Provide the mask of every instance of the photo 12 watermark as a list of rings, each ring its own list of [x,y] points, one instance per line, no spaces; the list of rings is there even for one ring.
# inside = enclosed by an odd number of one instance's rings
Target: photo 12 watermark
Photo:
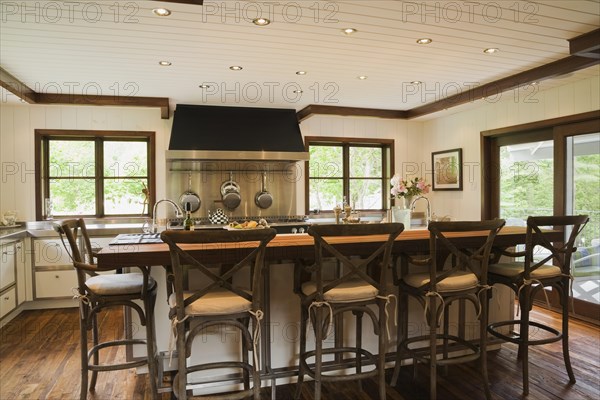
[[[65,1],[3,1],[0,5],[0,19],[2,23],[10,22],[55,24],[74,23],[91,23],[106,22],[130,24],[139,23],[140,6],[138,1],[101,1],[87,2]]]

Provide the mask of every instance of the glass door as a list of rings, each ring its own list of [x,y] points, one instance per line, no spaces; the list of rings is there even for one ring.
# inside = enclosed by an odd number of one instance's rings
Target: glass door
[[[590,216],[590,222],[578,237],[577,250],[572,257],[573,287],[573,297],[581,307],[586,308],[600,305],[600,133],[594,133],[566,137],[566,214],[585,214]]]

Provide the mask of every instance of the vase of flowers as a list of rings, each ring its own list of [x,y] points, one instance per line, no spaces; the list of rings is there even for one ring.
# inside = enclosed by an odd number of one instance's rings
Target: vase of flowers
[[[414,197],[429,193],[430,184],[426,184],[424,179],[419,177],[412,179],[402,179],[399,175],[395,174],[391,181],[391,188],[390,192],[392,197],[396,201],[396,205],[392,209],[392,217],[395,222],[401,222],[405,225],[405,229],[410,228],[410,223],[411,215],[410,206]]]

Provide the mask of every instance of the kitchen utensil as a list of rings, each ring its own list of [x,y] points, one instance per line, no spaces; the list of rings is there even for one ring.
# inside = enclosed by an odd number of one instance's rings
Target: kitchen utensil
[[[223,209],[220,208],[216,209],[214,213],[212,213],[209,209],[208,214],[208,219],[214,224],[227,224],[228,222],[228,218],[225,214]]]
[[[192,183],[192,173],[190,170],[188,173],[188,190],[186,191],[180,196],[179,203],[182,209],[186,211],[186,203],[190,203],[190,212],[194,212],[198,210],[201,205],[201,201],[199,195],[193,192],[191,187]]]
[[[221,190],[222,200],[225,207],[229,210],[234,210],[239,206],[241,202],[240,187],[238,183],[233,180],[233,174],[234,173],[230,172],[230,177],[228,181],[223,182],[221,186]]]
[[[262,209],[266,209],[270,207],[273,202],[273,198],[271,194],[267,191],[266,186],[267,174],[265,170],[262,175],[261,187],[261,191],[256,194],[255,198],[255,202],[258,207]]]

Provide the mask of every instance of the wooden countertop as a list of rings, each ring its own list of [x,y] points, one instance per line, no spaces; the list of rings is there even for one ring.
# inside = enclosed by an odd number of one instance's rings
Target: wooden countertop
[[[170,259],[168,245],[162,244],[153,244],[115,245],[103,248],[98,254],[98,267],[124,267],[140,265],[170,265]],[[265,258],[270,261],[279,260],[292,260],[300,258],[311,258],[314,254],[314,242],[312,237],[307,234],[278,234],[268,245]],[[206,262],[227,262],[240,257],[240,253],[254,245],[250,243],[241,243],[227,244],[220,243],[216,244],[189,245],[181,247],[200,257]],[[410,253],[428,252],[429,231],[425,229],[404,231],[395,241],[394,251],[402,251]],[[373,243],[385,241],[386,236],[370,236],[368,237],[351,237],[335,238],[332,243],[341,246],[352,246],[352,250],[356,255],[369,254],[373,248]],[[495,244],[502,247],[508,247],[525,242],[525,227],[504,227],[497,236]],[[466,246],[479,242],[485,233],[472,231],[447,235],[455,239],[460,246]],[[562,240],[562,232],[557,232],[556,240]]]

